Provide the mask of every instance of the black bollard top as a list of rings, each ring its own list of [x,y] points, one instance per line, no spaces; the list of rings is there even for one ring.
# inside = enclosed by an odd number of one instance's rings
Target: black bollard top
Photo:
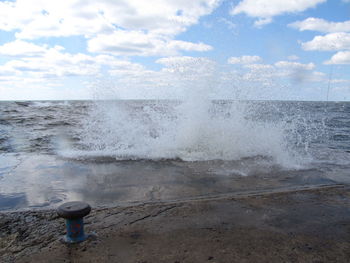
[[[67,219],[76,219],[81,218],[89,214],[91,210],[91,209],[90,205],[84,202],[76,201],[72,202],[68,202],[61,205],[57,208],[57,212],[59,216],[64,218]]]

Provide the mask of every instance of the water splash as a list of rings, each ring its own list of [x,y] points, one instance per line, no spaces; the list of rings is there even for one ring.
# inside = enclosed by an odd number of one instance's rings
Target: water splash
[[[168,67],[162,71],[162,81],[167,83],[174,91],[174,97],[178,100],[158,100],[152,101],[110,100],[119,96],[111,96],[111,88],[107,88],[109,100],[102,100],[96,101],[90,115],[84,122],[84,129],[80,137],[81,143],[81,151],[64,151],[64,156],[87,156],[94,157],[99,156],[112,157],[118,160],[158,159],[179,159],[187,161],[232,160],[259,156],[284,167],[298,167],[301,163],[300,152],[297,148],[307,147],[308,141],[302,142],[303,138],[292,138],[297,133],[298,122],[279,118],[279,112],[277,108],[273,118],[264,118],[265,104],[253,102],[249,103],[236,100],[213,100],[222,86],[219,79],[223,74],[219,72],[215,64],[201,59],[192,58],[177,64],[176,60],[162,61]],[[99,90],[98,98],[103,98],[103,90]],[[231,92],[237,94],[242,93],[236,89]]]
[[[94,109],[86,120],[80,140],[80,151],[72,150],[63,152],[65,156],[96,157],[112,157],[118,160],[127,160],[150,159],[154,160],[167,159],[180,159],[186,161],[228,160],[237,160],[248,157],[261,157],[269,159],[274,163],[286,167],[295,167],[297,163],[296,154],[292,150],[287,140],[291,126],[284,122],[257,120],[253,119],[254,104],[235,101],[212,101],[206,106],[199,107],[195,104],[187,102],[168,101],[101,101],[95,103]]]

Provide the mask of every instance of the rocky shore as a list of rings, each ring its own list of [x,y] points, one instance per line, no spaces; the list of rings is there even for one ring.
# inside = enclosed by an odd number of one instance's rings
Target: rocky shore
[[[242,195],[237,194],[166,203],[148,203],[106,208],[95,208],[85,219],[87,232],[95,232],[98,237],[76,245],[65,245],[59,242],[59,237],[65,234],[64,221],[53,211],[31,211],[0,213],[0,262],[137,262],[141,263],[162,262],[277,262],[350,262],[350,187],[342,184],[276,192],[254,193]]]

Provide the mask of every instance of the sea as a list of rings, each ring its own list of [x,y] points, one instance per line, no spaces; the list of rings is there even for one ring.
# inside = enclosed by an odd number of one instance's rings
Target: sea
[[[267,192],[349,183],[350,179],[350,102],[261,101],[207,100],[196,101],[164,100],[98,100],[90,101],[0,101],[0,210],[7,211],[33,209],[51,209],[66,201],[83,200],[94,206],[110,206],[149,202],[167,202],[217,197],[228,195]]]

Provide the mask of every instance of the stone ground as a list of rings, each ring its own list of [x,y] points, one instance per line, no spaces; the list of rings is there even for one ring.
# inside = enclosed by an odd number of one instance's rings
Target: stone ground
[[[205,199],[176,202],[140,204],[129,206],[109,208],[95,208],[90,215],[86,217],[86,232],[95,232],[98,237],[76,245],[64,245],[58,241],[60,236],[64,234],[64,221],[56,215],[55,211],[36,211],[0,213],[0,262],[130,262],[142,263],[161,262],[276,262],[350,262],[350,197],[349,186],[341,185],[334,185],[271,193],[220,196]]]

